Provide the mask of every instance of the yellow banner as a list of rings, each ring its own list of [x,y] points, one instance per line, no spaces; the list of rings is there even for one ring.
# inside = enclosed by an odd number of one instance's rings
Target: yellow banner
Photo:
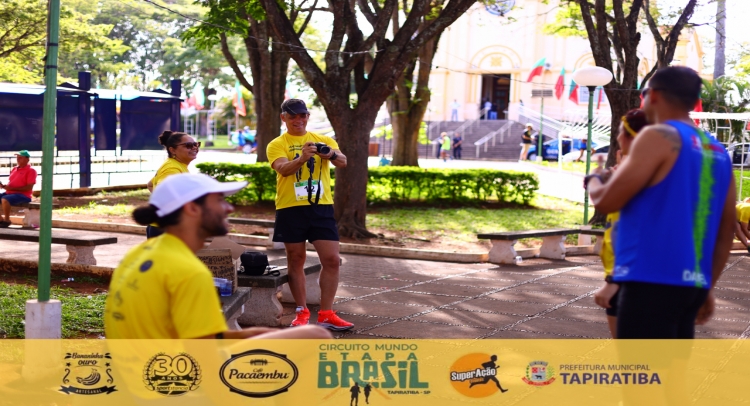
[[[135,405],[231,405],[249,401],[256,405],[454,405],[460,403],[476,405],[672,405],[748,404],[744,385],[750,377],[750,346],[746,340],[629,341],[625,340],[308,340],[184,340],[0,340],[0,404],[25,405]]]

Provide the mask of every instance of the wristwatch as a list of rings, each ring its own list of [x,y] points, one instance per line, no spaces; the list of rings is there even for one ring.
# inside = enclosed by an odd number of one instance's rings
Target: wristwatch
[[[584,189],[587,190],[588,188],[588,184],[591,179],[596,178],[602,183],[604,183],[604,181],[601,175],[597,174],[590,174],[584,177]]]
[[[329,159],[329,161],[333,161],[337,159],[338,156],[334,151]]]
[[[612,275],[610,274],[605,276],[605,282],[608,284],[618,284],[618,283],[614,281]]]

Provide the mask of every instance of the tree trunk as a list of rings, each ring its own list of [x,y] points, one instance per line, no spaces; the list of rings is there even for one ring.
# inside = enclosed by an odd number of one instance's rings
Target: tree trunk
[[[418,57],[419,61],[415,93],[411,98],[411,90],[406,81],[412,81],[414,65],[410,64],[403,77],[399,79],[395,94],[389,101],[389,110],[393,131],[394,148],[392,166],[418,166],[418,146],[419,130],[430,100],[431,94],[429,87],[429,76],[440,35],[438,35],[429,41],[420,49]]]
[[[715,49],[714,69],[713,78],[716,79],[725,75],[725,68],[726,62],[725,57],[726,35],[726,0],[717,0],[716,26]]]
[[[337,115],[331,122],[335,133],[345,135],[337,137],[340,149],[347,158],[347,168],[336,169],[336,179],[334,192],[334,204],[335,216],[341,236],[355,238],[371,238],[377,236],[366,229],[366,192],[368,180],[368,145],[377,112],[377,108],[363,108],[364,115],[358,114],[359,107],[352,112]]]

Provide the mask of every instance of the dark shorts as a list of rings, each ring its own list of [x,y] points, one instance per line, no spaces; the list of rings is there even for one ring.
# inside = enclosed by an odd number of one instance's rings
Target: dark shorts
[[[8,201],[11,206],[16,206],[20,204],[27,203],[31,202],[31,198],[21,194],[13,194],[1,193],[0,198]]]
[[[616,293],[614,294],[609,303],[611,307],[606,309],[605,310],[607,315],[616,317],[617,316],[618,304],[619,296],[621,289],[618,289]]]
[[[305,205],[281,209],[276,211],[273,241],[287,243],[298,243],[307,241],[312,242],[319,240],[334,241],[339,241],[339,236],[336,222],[334,218],[334,210],[332,205]]]
[[[636,282],[624,282],[620,284],[617,317],[617,338],[644,339],[694,339],[695,321],[698,311],[705,301],[708,295],[708,290],[699,288]]]

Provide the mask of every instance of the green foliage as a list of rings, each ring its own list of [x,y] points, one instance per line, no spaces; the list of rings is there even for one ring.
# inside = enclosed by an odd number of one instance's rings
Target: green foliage
[[[369,202],[445,202],[468,203],[483,202],[495,199],[508,202],[529,203],[538,189],[538,180],[535,174],[526,172],[506,171],[483,169],[422,169],[414,167],[375,167],[368,170],[367,198]],[[214,163],[201,163],[197,165],[199,170],[221,181],[245,180],[249,182],[248,187],[229,198],[231,202],[241,204],[274,200],[276,191],[276,173],[267,163],[249,164]],[[335,173],[332,169],[331,176],[334,181]]]
[[[555,22],[545,25],[544,30],[545,34],[562,36],[563,37],[569,37],[574,36],[587,38],[587,33],[581,14],[581,10],[579,6],[574,3],[567,3],[561,2],[558,10],[555,16]]]
[[[725,76],[714,80],[704,80],[703,86],[701,92],[701,97],[704,111],[727,113],[738,113],[747,112],[750,107],[750,82],[740,78],[734,78]],[[719,120],[707,120],[709,127],[709,131],[716,134],[719,139],[724,142],[740,141],[742,134],[744,122],[739,121]],[[732,129],[731,134],[727,134],[725,130],[720,132],[716,130],[717,124],[724,126],[731,125]]]

